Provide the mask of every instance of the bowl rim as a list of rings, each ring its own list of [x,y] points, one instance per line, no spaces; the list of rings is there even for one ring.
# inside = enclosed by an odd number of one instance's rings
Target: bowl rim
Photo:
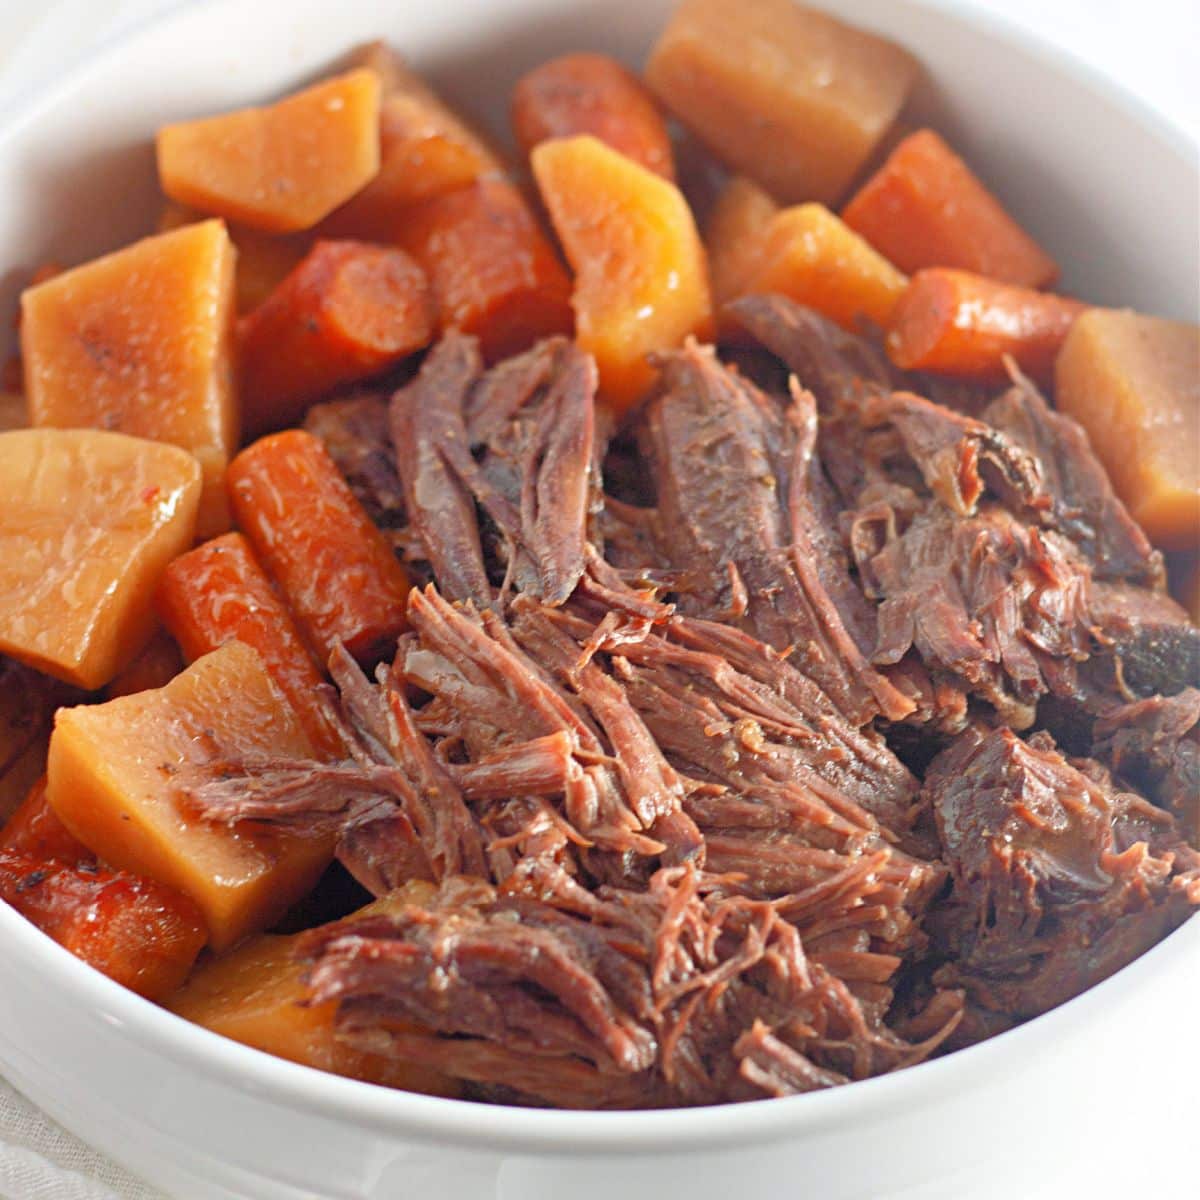
[[[1005,1069],[1017,1057],[1068,1039],[1123,994],[1155,987],[1172,973],[1174,965],[1200,952],[1200,912],[1128,966],[1053,1010],[986,1041],[914,1067],[838,1087],[781,1099],[691,1108],[620,1111],[534,1109],[422,1095],[361,1082],[284,1060],[199,1027],[127,990],[73,956],[6,905],[0,903],[0,939],[44,973],[43,983],[74,997],[84,1009],[172,1063],[225,1086],[257,1095],[267,1102],[384,1134],[402,1132],[442,1145],[546,1155],[621,1153],[626,1156],[753,1146],[793,1135],[841,1126],[882,1110],[899,1111],[919,1093],[953,1094]],[[1042,70],[1060,74],[1112,105],[1196,172],[1194,140],[1177,123],[1069,49],[1056,46],[996,11],[966,10],[953,0],[904,0],[1008,45]],[[13,136],[79,87],[135,42],[157,36],[172,25],[211,19],[214,11],[233,8],[244,0],[177,0],[162,11],[116,31],[44,88],[30,90],[0,111],[0,155]],[[816,6],[836,10],[838,0],[815,0]]]

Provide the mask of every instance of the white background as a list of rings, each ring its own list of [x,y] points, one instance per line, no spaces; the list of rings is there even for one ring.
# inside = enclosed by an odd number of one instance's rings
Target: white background
[[[1040,34],[1116,78],[1200,143],[1200,0],[998,0],[961,0],[962,6],[985,8]],[[162,11],[202,0],[0,0],[0,122],[9,108],[18,106],[44,83],[53,82],[103,42]],[[1139,1179],[1120,1168],[1120,1155],[1108,1164],[1081,1164],[1071,1196],[1058,1193],[1053,1200],[1113,1200],[1139,1194]],[[1180,1195],[1189,1188],[1191,1147],[1163,1147],[1153,1158],[1178,1162]],[[73,1195],[112,1195],[98,1180]],[[0,1171],[0,1197],[10,1188],[12,1178]],[[1173,1103],[1194,1102],[1182,1088],[1175,1093]],[[1172,1098],[1161,1096],[1141,1102],[1172,1103]],[[1021,1200],[1052,1200],[1048,1196]]]

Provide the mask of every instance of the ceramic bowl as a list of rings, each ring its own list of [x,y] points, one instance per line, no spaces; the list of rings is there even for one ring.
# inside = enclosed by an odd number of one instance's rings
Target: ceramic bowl
[[[1084,1178],[1144,1183],[1162,1156],[1135,1149],[1189,1144],[1187,1064],[1200,1065],[1200,919],[1188,923],[1137,962],[1071,1003],[985,1044],[891,1076],[791,1099],[717,1108],[641,1113],[580,1113],[493,1107],[393,1092],[282,1062],[184,1023],[92,972],[1,904],[0,1071],[60,1122],[168,1193],[189,1200],[325,1197],[359,1200],[649,1200],[676,1193],[698,1200],[813,1196],[822,1200],[1109,1195],[1080,1187]],[[469,113],[502,134],[510,86],[525,69],[556,52],[593,47],[639,64],[671,7],[667,0],[390,0],[219,0],[187,6],[111,45],[0,128],[0,241],[9,267],[83,259],[145,233],[157,213],[150,136],[160,123],[259,101],[308,80],[355,44],[382,35],[400,47]],[[928,0],[827,0],[827,8],[909,45],[928,70],[915,107],[961,148],[1017,216],[1066,266],[1064,287],[1093,299],[1195,320],[1200,211],[1194,149],[1119,88],[1056,52],[994,21]],[[15,270],[0,281],[0,311],[9,312],[22,276]]]

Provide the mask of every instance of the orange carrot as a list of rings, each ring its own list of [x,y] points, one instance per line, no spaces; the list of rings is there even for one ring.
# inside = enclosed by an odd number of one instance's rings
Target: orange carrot
[[[349,241],[320,241],[260,307],[239,322],[241,358],[241,391],[244,425],[250,435],[294,423],[302,417],[308,404],[333,388],[372,376],[427,344],[433,335],[434,308],[424,271],[402,250]]]
[[[184,665],[178,645],[168,633],[160,629],[153,636],[142,651],[123,669],[117,674],[104,690],[105,699],[110,699],[164,686],[182,670]]]
[[[174,560],[162,576],[157,598],[160,617],[178,641],[190,663],[235,638],[257,651],[272,679],[288,699],[317,753],[330,758],[340,758],[344,743],[317,698],[323,678],[290,613],[279,598],[243,535],[233,532],[203,544]]]
[[[437,300],[442,326],[457,328],[480,338],[486,358],[492,362],[524,350],[543,337],[573,331],[569,278],[518,189],[504,178],[490,178],[405,209],[395,228],[394,238],[427,270]]]
[[[195,903],[167,886],[134,875],[90,864],[72,865],[5,850],[0,853],[0,897],[66,949],[119,983],[151,999],[162,1000],[182,983],[206,939],[203,921]]]
[[[59,862],[73,864],[96,861],[92,852],[68,830],[46,799],[46,778],[44,774],[34,785],[25,799],[12,814],[0,832],[0,852],[24,855],[43,862]]]
[[[664,118],[653,96],[637,77],[615,60],[601,54],[575,53],[544,62],[519,80],[512,96],[511,119],[516,138],[526,156],[543,140],[588,133],[673,183],[675,179],[673,153]]]
[[[387,542],[359,504],[320,440],[303,430],[291,430],[262,439],[241,452],[229,469],[230,496],[236,519],[269,575],[278,583],[304,637],[325,662],[339,640],[360,662],[371,662],[390,652],[399,633],[404,629],[408,579]]]
[[[1004,380],[1003,356],[1010,355],[1023,370],[1043,382],[1052,376],[1055,357],[1073,323],[1089,306],[1073,299],[1011,286],[962,271],[936,268],[917,272],[896,306],[887,340],[888,354],[903,369],[920,369],[973,378]]]
[[[954,267],[1031,289],[1050,285],[1058,276],[1058,267],[1048,254],[1017,224],[959,156],[934,132],[925,128],[904,139],[875,174],[845,206],[842,219],[901,270],[910,273],[926,267]]]

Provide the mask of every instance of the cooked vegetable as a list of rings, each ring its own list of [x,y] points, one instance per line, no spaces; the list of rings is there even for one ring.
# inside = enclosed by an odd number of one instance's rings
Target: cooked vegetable
[[[200,490],[200,469],[193,457],[174,447],[104,431],[38,429],[0,433],[0,599],[0,651],[49,674],[89,690],[104,685],[141,650],[155,628],[152,592],[166,563],[192,542]]]
[[[323,676],[289,612],[279,598],[244,537],[234,532],[204,544],[176,559],[165,571],[158,593],[158,612],[190,662],[235,639],[255,649],[273,680],[287,698],[314,748],[323,757],[340,757],[344,751],[343,742],[320,700]]]
[[[654,98],[633,74],[611,57],[590,53],[575,53],[544,62],[519,79],[512,96],[511,119],[517,141],[527,156],[544,140],[590,134],[668,181],[675,181],[673,154],[665,122]]]
[[[23,394],[15,393],[0,393],[0,433],[15,429],[27,428],[29,423],[27,403]]]
[[[380,110],[380,168],[377,177],[325,220],[322,231],[332,236],[388,241],[394,232],[398,214],[407,206],[466,186],[487,173],[501,170],[503,165],[485,141],[443,103],[431,89],[382,43],[374,43],[357,56],[362,65],[377,73],[383,92]]]
[[[5,851],[0,853],[0,897],[67,950],[125,987],[156,1001],[174,992],[187,975],[206,938],[197,906],[171,888],[130,874],[89,864],[79,865],[45,861]]]
[[[708,216],[704,231],[704,242],[707,253],[714,300],[721,305],[745,292],[747,282],[760,262],[767,229],[773,218],[781,209],[765,191],[746,176],[733,176],[722,189]]]
[[[379,79],[373,71],[361,67],[294,94],[273,105],[162,127],[157,136],[158,174],[164,193],[181,204],[271,233],[290,233],[309,229],[366,185],[379,171]]]
[[[488,178],[405,209],[394,227],[394,239],[423,266],[433,287],[443,328],[456,328],[479,337],[488,360],[497,360],[528,348],[542,337],[571,332],[573,325],[568,277],[519,190],[505,179]]]
[[[1200,541],[1200,330],[1195,326],[1122,311],[1095,310],[1079,318],[1066,340],[1056,366],[1056,395],[1059,406],[1085,427],[1121,498],[1154,541],[1169,548],[1194,549]]]
[[[734,170],[746,174],[783,202],[815,201],[836,203],[897,115],[917,75],[916,61],[901,47],[789,0],[683,0],[656,44],[646,67],[646,80],[666,105]]]
[[[191,452],[200,464],[204,484],[197,524],[201,537],[221,532],[230,524],[223,474],[237,443],[238,421],[232,374],[234,252],[221,221],[207,221],[150,238],[59,275],[23,293],[21,336],[30,415],[33,426],[111,430],[173,444]]]
[[[1088,309],[1087,304],[1061,296],[1019,288],[959,270],[932,268],[916,273],[894,310],[887,345],[889,355],[899,367],[1002,382],[1006,377],[1003,356],[1011,356],[1022,370],[1044,383],[1052,374],[1056,356],[1074,322]]]
[[[244,1044],[308,1066],[367,1081],[424,1093],[449,1096],[460,1095],[461,1085],[440,1072],[398,1059],[358,1051],[334,1035],[335,1002],[309,1003],[310,992],[301,979],[307,967],[297,956],[297,944],[303,935],[283,936],[263,935],[221,959],[209,961],[199,968],[183,989],[169,1001],[168,1007],[184,1018]],[[368,915],[378,906],[372,905],[363,912]]]
[[[235,276],[236,305],[238,313],[245,313],[259,306],[302,259],[310,247],[310,238],[300,235],[272,235],[234,223],[226,223],[227,232],[237,252]],[[204,215],[168,200],[159,218],[157,231],[166,232],[203,221]]]
[[[532,154],[533,170],[550,216],[576,276],[573,294],[578,345],[596,357],[602,397],[618,412],[626,411],[644,394],[656,375],[648,355],[678,346],[688,335],[704,336],[711,331],[711,305],[704,249],[686,201],[674,185],[587,135],[542,143]]]
[[[183,669],[184,664],[178,644],[168,633],[160,629],[152,637],[140,653],[112,679],[105,690],[105,698],[110,699],[164,686]]]
[[[745,292],[777,292],[816,310],[849,330],[859,330],[864,319],[877,326],[886,327],[908,282],[905,276],[821,204],[808,204],[782,210],[768,223],[756,264],[751,268]]]
[[[1057,265],[1008,213],[959,156],[933,130],[922,129],[905,138],[844,209],[843,220],[902,270],[909,272],[940,266],[958,268],[1030,289],[1048,286],[1058,277]]]
[[[95,863],[95,855],[67,829],[46,799],[46,779],[43,774],[33,785],[25,798],[0,829],[0,851],[28,857],[41,862],[59,862],[74,865],[86,862]]]
[[[50,743],[47,798],[68,829],[107,862],[177,889],[194,900],[204,915],[211,946],[221,952],[249,934],[266,928],[313,885],[331,859],[329,838],[221,826],[190,815],[174,789],[212,765],[257,756],[280,760],[312,758],[312,748],[293,711],[276,688],[256,651],[234,640],[196,662],[165,687],[89,706],[59,709]]]
[[[334,388],[375,375],[428,343],[433,334],[435,311],[425,273],[400,249],[349,241],[320,241],[257,309],[239,325],[241,394],[245,429],[252,435],[297,422],[312,401]]]
[[[242,452],[230,467],[231,497],[237,520],[263,566],[279,585],[302,633],[324,663],[339,641],[361,662],[370,662],[390,652],[405,623],[404,612],[409,583],[389,545],[358,503],[321,442],[306,431],[293,430],[264,438]]]

